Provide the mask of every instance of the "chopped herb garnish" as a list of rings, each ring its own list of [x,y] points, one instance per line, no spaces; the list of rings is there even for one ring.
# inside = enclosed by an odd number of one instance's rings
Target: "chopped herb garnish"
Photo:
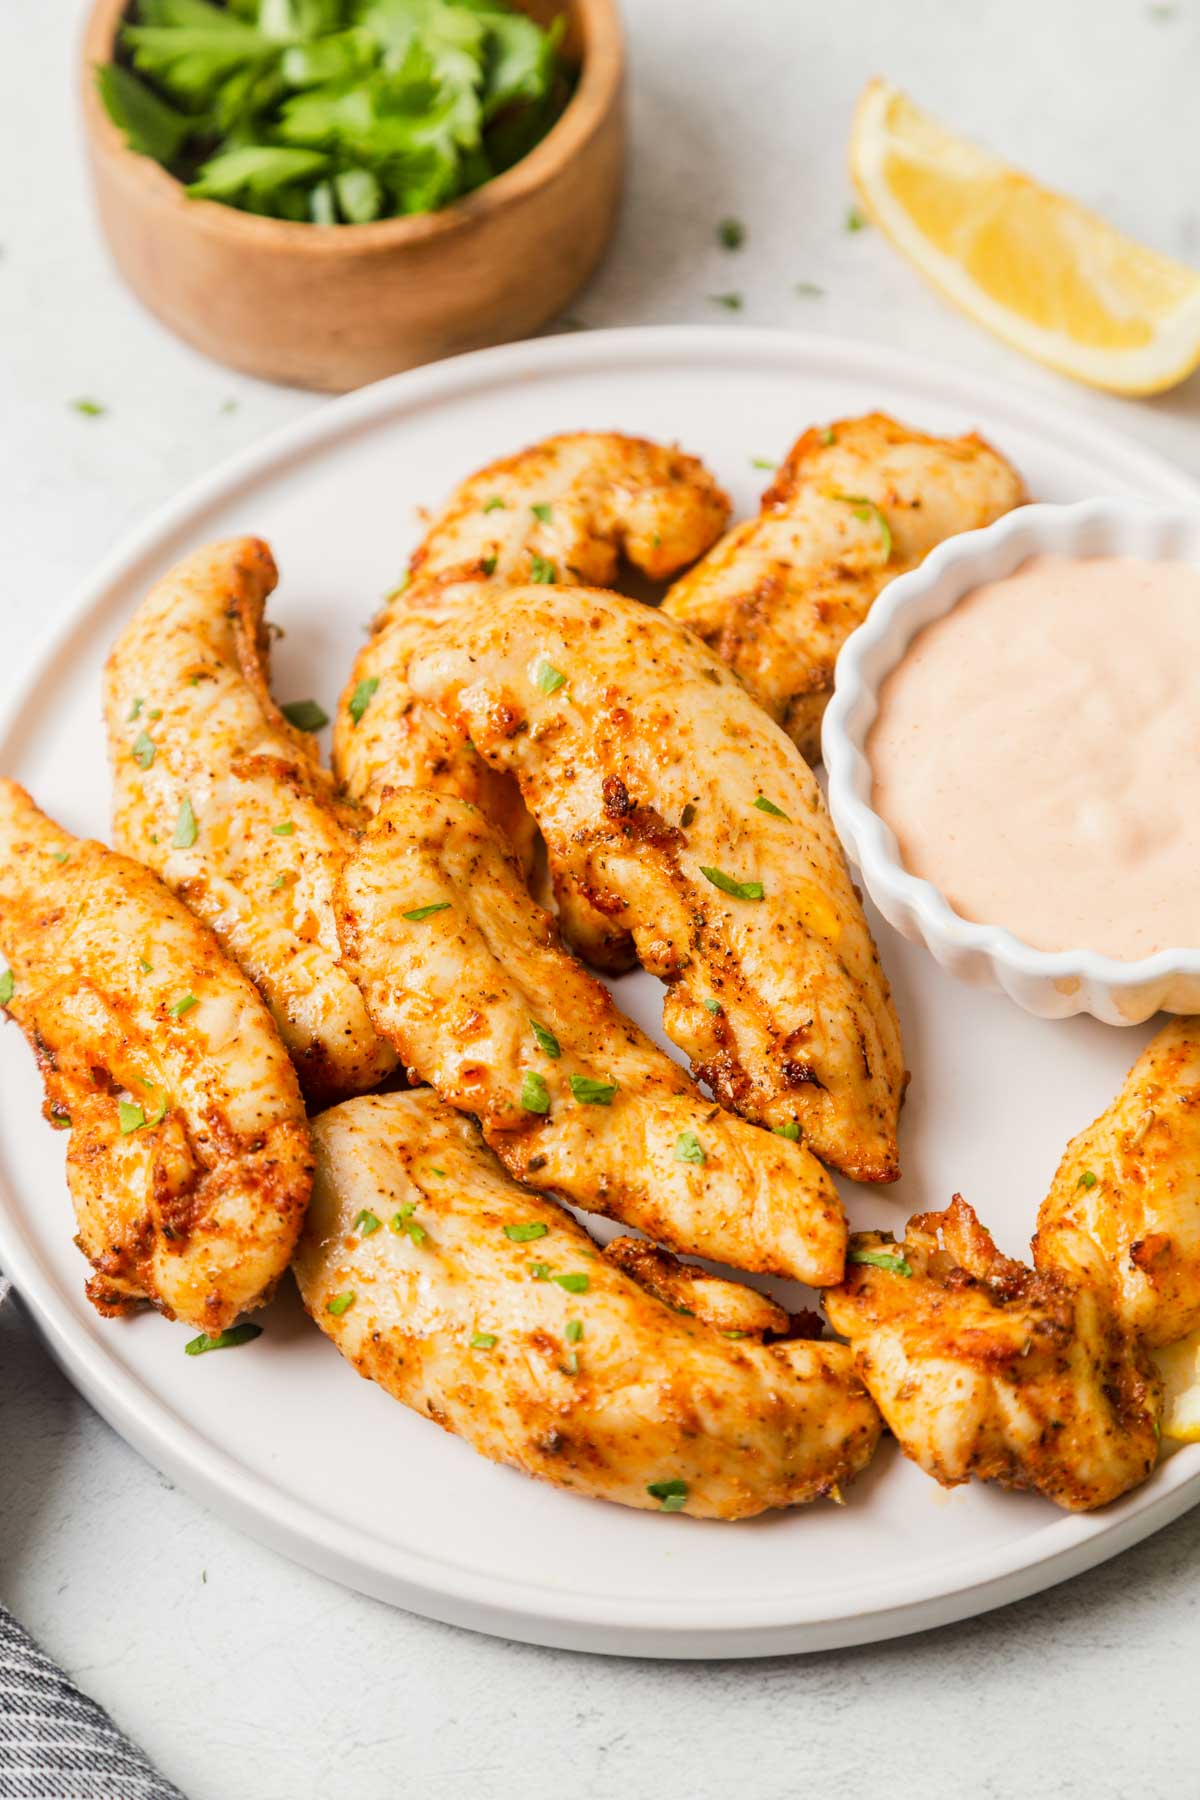
[[[577,1343],[583,1338],[583,1323],[577,1319],[571,1319],[566,1322],[564,1329],[564,1339],[570,1343]]]
[[[488,514],[495,510],[507,510],[507,504],[500,496],[491,496],[482,508],[484,514]]]
[[[127,722],[134,722],[138,717],[144,704],[144,700],[139,697],[133,700],[130,711],[127,716]]]
[[[103,416],[107,410],[104,405],[89,398],[80,398],[72,401],[73,409],[84,416],[93,417]]]
[[[719,869],[701,866],[700,872],[710,883],[724,893],[739,899],[761,901],[764,896],[763,884],[757,881],[739,882]]]
[[[554,563],[535,553],[531,553],[530,559],[531,565],[531,582],[551,585],[557,582],[557,571]]]
[[[750,457],[751,466],[756,469],[772,471],[778,469],[778,462],[775,460],[759,456]]]
[[[348,711],[355,726],[359,723],[379,685],[379,677],[365,677],[358,682],[348,704]]]
[[[674,1156],[677,1161],[694,1164],[705,1164],[706,1154],[695,1132],[689,1130],[680,1134],[676,1142]]]
[[[548,1087],[543,1077],[534,1071],[524,1071],[520,1096],[520,1104],[524,1110],[537,1114],[545,1114],[549,1112],[550,1100]]]
[[[550,1268],[548,1264],[541,1262],[535,1262],[530,1265],[529,1271],[531,1280],[545,1281],[550,1278]]]
[[[55,1130],[69,1129],[72,1124],[70,1114],[52,1105],[50,1110],[49,1121]]]
[[[171,1015],[177,1019],[181,1018],[199,1004],[195,995],[188,992],[172,1005],[169,1009]]]
[[[193,807],[189,797],[185,797],[181,804],[172,841],[173,846],[177,848],[188,848],[194,845],[197,835],[197,824]]]
[[[140,1105],[122,1100],[119,1104],[119,1130],[122,1135],[127,1135],[145,1126],[147,1122],[145,1112]]]
[[[348,1290],[331,1297],[328,1302],[326,1310],[335,1317],[342,1317],[354,1303],[356,1296],[356,1290]]]
[[[151,965],[149,961],[143,957],[139,957],[138,962],[138,966],[142,973],[147,973],[151,972]]]
[[[363,1208],[358,1214],[353,1222],[353,1229],[365,1237],[372,1235],[381,1228],[381,1220],[372,1210]]]
[[[647,1484],[647,1491],[651,1496],[659,1500],[663,1511],[677,1511],[682,1509],[688,1497],[689,1490],[686,1482],[679,1478]]]
[[[439,902],[420,907],[404,913],[402,917],[409,922],[420,922],[442,911],[450,908],[451,902]]]
[[[749,1335],[746,1331],[740,1330],[722,1330],[721,1335],[727,1339],[735,1341],[739,1341],[744,1339]]]
[[[801,1134],[799,1124],[793,1121],[789,1121],[782,1125],[772,1127],[773,1133],[793,1142],[799,1142]]]
[[[912,1267],[902,1255],[890,1252],[851,1249],[847,1259],[850,1263],[872,1266],[907,1277],[912,1277]]]
[[[230,1327],[215,1335],[202,1334],[188,1341],[184,1347],[186,1355],[195,1356],[216,1350],[237,1347],[252,1341],[262,1334],[263,1328],[256,1324],[247,1322]]]
[[[1078,1181],[1077,1186],[1086,1190],[1090,1189],[1096,1185],[1098,1178],[1092,1171],[1088,1170],[1082,1173]]]
[[[618,1089],[617,1082],[605,1082],[584,1076],[570,1075],[569,1080],[572,1095],[578,1103],[609,1106]]]
[[[442,1179],[446,1179],[446,1171],[443,1169],[430,1164],[430,1173],[436,1177]]]
[[[296,728],[307,733],[315,733],[329,724],[329,716],[318,702],[312,699],[302,699],[282,705],[281,711],[284,717]]]
[[[826,447],[831,446],[836,443],[836,435],[833,427],[825,427],[819,433],[819,441]]]
[[[696,808],[694,804],[690,802],[683,807],[680,817],[680,824],[683,829],[687,829],[694,822],[696,815]]]
[[[850,233],[855,233],[864,229],[868,223],[867,217],[858,206],[851,205],[847,210],[845,217],[845,230]]]
[[[588,1291],[590,1284],[590,1276],[585,1272],[570,1272],[565,1274],[555,1275],[551,1279],[564,1290],[573,1294],[582,1294]]]
[[[553,694],[565,684],[566,678],[561,672],[546,661],[542,659],[535,672],[535,685],[544,693],[548,695]]]
[[[714,1015],[719,1015],[722,1009],[720,1003],[716,1000],[712,998],[705,998],[702,1003],[707,1011]]]
[[[145,730],[143,729],[133,743],[131,754],[133,759],[144,770],[148,769],[154,762],[156,754],[156,746]]]
[[[744,303],[742,294],[737,291],[717,294],[711,294],[707,297],[711,303],[731,311],[737,311],[742,309]]]
[[[270,891],[277,892],[288,886],[293,877],[290,873],[284,873],[276,877],[270,884]]]
[[[498,562],[497,556],[493,554],[482,559],[480,566],[482,571],[485,576],[490,578],[495,573]]]
[[[730,217],[721,220],[717,228],[717,240],[724,249],[733,251],[742,248],[746,238],[746,228],[740,220]]]
[[[52,859],[58,864],[63,865],[69,861],[69,852],[65,851],[51,852]]]
[[[518,1243],[534,1241],[548,1234],[549,1228],[543,1221],[529,1221],[503,1226],[504,1235],[512,1241]]]
[[[535,1020],[531,1019],[530,1024],[535,1039],[542,1051],[552,1059],[557,1060],[561,1054],[561,1048],[557,1039],[552,1032]]]
[[[162,718],[162,708],[151,708],[147,714],[147,718],[151,721],[156,721]]]
[[[756,797],[754,804],[756,808],[770,815],[791,823],[790,816],[779,807],[761,794]]]
[[[550,524],[552,517],[552,508],[550,504],[544,503],[538,503],[531,506],[530,511],[539,521],[545,524]]]
[[[893,548],[893,538],[887,519],[876,503],[863,496],[835,493],[832,498],[848,505],[853,509],[855,517],[864,522],[874,521],[879,528],[883,542],[885,563],[890,560]]]
[[[469,1347],[473,1349],[490,1350],[495,1347],[498,1340],[498,1335],[484,1332],[475,1332],[469,1340]]]
[[[561,1366],[561,1372],[572,1377],[578,1374],[579,1362],[577,1353],[572,1349],[564,1356]]]
[[[389,1221],[390,1230],[397,1235],[407,1235],[413,1243],[419,1245],[425,1242],[428,1234],[425,1230],[412,1216],[417,1202],[411,1201],[403,1204]]]
[[[272,827],[272,834],[281,837],[287,837],[293,835],[295,830],[294,822],[286,821]]]

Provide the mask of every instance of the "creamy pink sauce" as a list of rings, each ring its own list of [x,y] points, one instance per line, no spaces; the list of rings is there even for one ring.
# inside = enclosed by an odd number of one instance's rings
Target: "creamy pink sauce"
[[[1128,961],[1168,947],[1200,947],[1200,570],[1183,564],[1120,558],[1074,559],[1045,555],[1031,558],[1009,577],[980,586],[919,635],[881,689],[879,714],[868,741],[875,810],[893,827],[905,868],[935,885],[959,914],[974,921],[1005,926],[1024,942],[1045,950],[1091,949]]]

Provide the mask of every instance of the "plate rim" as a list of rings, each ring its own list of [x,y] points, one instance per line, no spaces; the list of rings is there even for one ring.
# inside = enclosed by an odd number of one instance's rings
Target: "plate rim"
[[[531,1642],[607,1653],[686,1657],[767,1655],[868,1642],[951,1622],[1031,1594],[1095,1565],[1155,1532],[1200,1500],[1200,1446],[1185,1446],[1157,1470],[1150,1498],[1142,1488],[1100,1515],[1066,1515],[1001,1548],[964,1550],[944,1564],[947,1582],[931,1595],[926,1576],[879,1576],[807,1605],[794,1593],[713,1603],[681,1594],[637,1603],[505,1577],[402,1548],[347,1524],[256,1474],[171,1407],[91,1338],[22,1228],[16,1197],[0,1174],[0,1260],[66,1375],[116,1430],[153,1464],[257,1539],[331,1578],[433,1618]],[[936,399],[1007,419],[1079,453],[1080,421],[1034,391],[886,347],[823,334],[712,326],[649,326],[566,334],[477,351],[406,372],[321,404],[220,462],[121,536],[19,666],[0,708],[0,765],[13,750],[27,707],[47,669],[91,616],[157,547],[242,487],[373,424],[521,377],[580,373],[590,365],[757,363],[803,375],[817,359],[824,373],[904,383]],[[1095,442],[1132,479],[1186,504],[1200,502],[1200,482],[1101,420],[1087,422]]]

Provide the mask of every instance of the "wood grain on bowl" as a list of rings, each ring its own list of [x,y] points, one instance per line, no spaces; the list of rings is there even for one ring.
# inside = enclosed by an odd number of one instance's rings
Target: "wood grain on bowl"
[[[545,25],[564,9],[569,23],[563,48],[580,69],[577,87],[558,121],[529,155],[490,182],[440,211],[366,224],[324,227],[255,216],[215,202],[189,198],[181,184],[153,160],[130,150],[96,94],[94,68],[109,61],[128,0],[95,0],[82,47],[83,106],[89,159],[100,220],[116,266],[140,300],[178,335],[221,362],[269,380],[337,392],[443,356],[529,335],[562,310],[595,267],[611,236],[619,199],[625,148],[624,49],[615,0],[520,0],[521,8]]]

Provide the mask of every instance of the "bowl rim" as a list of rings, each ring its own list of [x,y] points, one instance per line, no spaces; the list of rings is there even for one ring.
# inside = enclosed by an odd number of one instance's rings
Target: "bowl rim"
[[[877,716],[879,689],[924,626],[952,611],[979,580],[1002,579],[1030,556],[1042,552],[1082,555],[1139,555],[1153,560],[1157,552],[1110,543],[1106,549],[1080,549],[1079,540],[1106,531],[1112,541],[1136,529],[1144,540],[1191,536],[1196,547],[1193,559],[1200,570],[1200,508],[1161,505],[1130,499],[1096,498],[1069,504],[1039,503],[1020,506],[986,527],[943,540],[918,567],[890,582],[864,621],[844,643],[836,663],[834,692],[823,721],[822,748],[827,777],[830,809],[848,856],[859,865],[867,891],[916,916],[927,944],[947,943],[956,950],[991,959],[1028,981],[1076,981],[1122,993],[1174,976],[1200,976],[1200,945],[1168,947],[1138,960],[1124,960],[1084,948],[1049,951],[1032,947],[1006,927],[968,920],[955,911],[936,885],[904,868],[895,833],[872,805],[872,773],[865,744]],[[914,617],[922,601],[945,577],[958,590],[941,613],[918,620]],[[981,574],[981,565],[1006,548],[1013,553],[1007,569]],[[879,669],[868,666],[881,653]]]
[[[129,180],[139,184],[143,200],[151,206],[182,211],[198,231],[242,242],[248,248],[286,250],[321,257],[429,244],[477,225],[481,219],[534,195],[585,151],[620,101],[625,71],[625,49],[617,0],[563,0],[581,27],[584,42],[579,78],[566,106],[545,137],[509,169],[441,209],[361,224],[322,229],[307,221],[280,220],[247,213],[217,201],[189,197],[183,183],[152,158],[131,149],[101,102],[94,76],[96,68],[112,60],[116,32],[131,0],[94,0],[79,46],[84,126],[93,151],[123,165]]]

